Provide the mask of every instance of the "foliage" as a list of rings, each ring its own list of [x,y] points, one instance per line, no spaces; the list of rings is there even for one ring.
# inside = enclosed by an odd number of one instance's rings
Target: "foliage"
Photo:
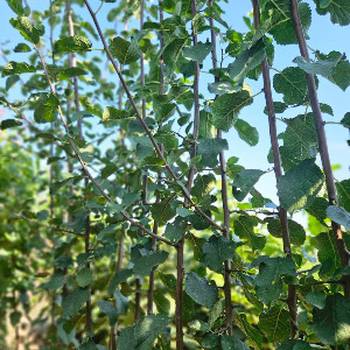
[[[4,62],[1,68],[0,103],[5,115],[0,124],[0,313],[0,347],[6,350],[5,338],[10,336],[15,347],[36,345],[39,349],[136,349],[141,350],[154,349],[348,349],[350,328],[350,287],[349,283],[350,178],[334,183],[332,169],[328,166],[322,130],[328,125],[318,118],[318,111],[337,118],[331,106],[317,100],[317,88],[326,80],[345,91],[350,87],[350,64],[345,54],[335,51],[325,53],[315,50],[309,58],[295,49],[295,58],[288,67],[276,70],[273,58],[284,53],[285,45],[302,43],[295,24],[292,2],[296,3],[303,34],[307,38],[313,14],[329,17],[332,23],[344,26],[350,24],[350,8],[347,0],[316,0],[312,1],[268,0],[252,1],[255,11],[245,16],[246,32],[240,33],[231,26],[223,10],[225,1],[182,0],[147,1],[123,0],[91,1],[92,8],[87,0],[59,0],[39,5],[41,11],[31,9],[25,0],[5,0],[13,15],[8,20],[12,29],[21,39],[2,49]],[[229,145],[231,137],[238,137],[250,147],[259,147],[259,139],[271,139],[271,151],[266,155],[273,169],[244,168]],[[260,115],[270,126],[268,134],[251,124],[245,112],[264,93],[267,105]],[[258,191],[260,179],[272,176],[275,175],[277,204]],[[350,129],[349,112],[332,123]],[[29,322],[29,337],[19,337],[24,322]],[[235,7],[233,0],[224,6]],[[270,80],[273,93],[268,94]],[[280,120],[276,127],[275,113]]]

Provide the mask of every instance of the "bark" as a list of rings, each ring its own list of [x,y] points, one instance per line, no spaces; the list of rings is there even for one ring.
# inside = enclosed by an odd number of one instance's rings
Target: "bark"
[[[227,178],[226,175],[226,164],[224,151],[221,151],[219,155],[220,166],[221,188],[221,195],[223,212],[224,220],[224,226],[223,236],[228,239],[230,239],[230,213],[228,203]],[[227,330],[229,335],[233,335],[233,312],[231,296],[231,260],[224,261],[224,282],[225,310],[225,321]],[[212,48],[211,53],[212,65],[213,69],[218,68],[217,59],[217,44],[213,18],[209,18],[211,38]],[[222,133],[219,129],[217,132],[217,138],[220,139],[222,138]],[[209,0],[208,3],[209,6],[213,6],[213,0]],[[217,78],[214,79],[217,81]]]
[[[305,73],[307,82],[308,92],[310,102],[314,117],[314,119],[318,140],[319,150],[324,174],[325,174],[329,205],[336,205],[337,201],[337,196],[335,183],[328,149],[328,144],[325,131],[324,123],[320,107],[314,75]],[[307,45],[299,14],[298,3],[296,0],[291,0],[291,11],[294,27],[294,29],[298,42],[300,54],[308,61],[309,59],[309,54]],[[337,250],[343,267],[348,266],[349,262],[349,255],[340,225],[332,221],[332,229],[336,242]],[[350,276],[343,277],[344,294],[350,299]]]

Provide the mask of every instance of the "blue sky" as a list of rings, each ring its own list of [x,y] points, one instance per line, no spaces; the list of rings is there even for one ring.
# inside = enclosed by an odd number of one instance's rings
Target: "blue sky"
[[[240,140],[234,129],[224,136],[229,141],[230,149],[227,153],[227,157],[234,155],[240,158],[239,162],[247,168],[257,168],[266,169],[271,167],[266,158],[269,148],[269,139],[266,115],[262,112],[264,107],[264,97],[262,93],[255,100],[254,104],[242,110],[240,117],[256,127],[260,134],[260,140],[257,146],[251,147]],[[332,50],[344,51],[350,57],[350,26],[342,27],[332,24],[328,16],[320,16],[315,13],[313,1],[307,0],[313,10],[313,21],[309,33],[310,37],[309,46],[326,53]],[[349,135],[346,129],[338,125],[327,125],[326,129],[329,142],[329,148],[333,164],[342,164],[342,169],[335,171],[335,177],[340,180],[349,177],[349,168],[350,164],[349,149],[346,142]],[[326,120],[340,121],[346,112],[350,111],[350,89],[346,92],[320,77],[319,97],[321,102],[330,104],[334,108],[335,117],[325,116]],[[230,0],[228,4],[223,5],[226,13],[224,19],[235,29],[244,33],[247,29],[241,17],[248,14],[251,8],[251,0]],[[14,29],[9,25],[8,20],[14,15],[3,0],[0,3],[0,9],[3,21],[0,33],[0,44],[10,40],[9,48],[13,48],[17,42],[21,39]],[[275,55],[274,67],[281,70],[289,65],[293,65],[292,61],[299,54],[297,45],[290,45],[286,46],[278,46]],[[275,200],[274,178],[272,173],[262,177],[257,188],[265,195]],[[112,8],[113,4],[104,4],[99,16],[103,27],[111,27],[111,23],[107,23],[105,19],[106,14]],[[31,7],[40,10],[48,8],[49,0],[27,0]],[[260,79],[257,83],[248,81],[255,93],[261,90],[262,84]],[[206,91],[206,86],[210,81],[207,74],[202,74],[202,92]],[[99,0],[90,0],[91,5],[97,9],[100,2]],[[296,115],[296,110],[283,115],[285,117],[292,117]],[[91,22],[87,12],[80,13]],[[281,96],[274,95],[276,101],[281,100]],[[279,130],[283,132],[283,125],[279,123]],[[2,78],[1,85],[5,84]],[[224,63],[230,63],[229,59]]]

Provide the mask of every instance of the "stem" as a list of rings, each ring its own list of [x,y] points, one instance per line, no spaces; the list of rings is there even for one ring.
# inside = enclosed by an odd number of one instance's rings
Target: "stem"
[[[194,203],[188,190],[179,180],[176,174],[172,168],[167,161],[151,131],[146,123],[143,119],[141,114],[138,109],[134,99],[114,58],[109,48],[105,38],[103,34],[99,23],[88,1],[89,0],[83,0],[92,18],[108,58],[113,66],[114,70],[117,75],[137,118],[145,132],[152,144],[157,155],[162,161],[167,171],[171,177],[180,188],[186,200],[194,209],[214,227],[219,230],[223,232],[223,228],[214,221],[199,207]]]
[[[275,178],[277,183],[278,182],[283,173],[282,174],[281,158],[279,146],[276,122],[276,116],[273,101],[269,66],[266,58],[262,62],[261,67],[263,76],[264,92],[268,115],[269,131],[273,157]],[[284,253],[290,258],[292,257],[292,252],[291,247],[287,213],[286,209],[280,206],[279,205],[278,212],[281,227]],[[288,287],[288,293],[287,302],[289,310],[291,329],[291,336],[295,337],[297,330],[296,322],[297,318],[296,291],[295,285],[289,284]],[[260,26],[260,17],[259,0],[253,0],[254,21],[255,29],[258,30]]]
[[[89,296],[86,302],[86,312],[85,314],[86,318],[85,322],[86,331],[89,336],[93,336],[92,314],[91,293],[91,289],[89,286]],[[87,215],[85,224],[84,243],[85,253],[88,255],[90,252],[90,238],[91,228],[90,217],[88,213]],[[67,18],[68,24],[69,36],[73,37],[75,34],[73,16],[71,5],[71,2],[68,0],[67,5]],[[77,77],[73,77],[74,103],[76,112],[79,113],[80,109],[79,90]],[[73,68],[77,66],[75,53],[71,53],[69,56],[69,67]],[[78,119],[78,125],[79,135],[81,139],[84,139],[83,130],[81,119]],[[84,183],[85,191],[86,192],[88,185],[89,180],[85,177]],[[90,265],[88,261],[86,264],[86,268],[90,269]],[[84,170],[82,170],[83,174],[84,176]]]
[[[135,306],[134,319],[136,322],[140,319],[141,311],[141,279],[138,277],[136,277],[135,284]]]
[[[337,199],[336,188],[332,170],[324,124],[318,98],[314,74],[306,74],[309,98],[314,117],[315,126],[317,132],[319,149],[324,173],[325,174],[329,205],[333,205],[337,203]],[[291,0],[291,12],[294,26],[294,30],[298,41],[301,56],[304,57],[308,62],[309,58],[308,49],[301,22],[298,7],[298,2],[295,0]],[[349,260],[349,252],[347,249],[343,236],[340,225],[332,221],[332,228],[336,241],[337,250],[343,267],[348,266]],[[343,279],[344,293],[346,297],[350,298],[350,276],[345,276]]]
[[[226,164],[224,151],[221,151],[219,155],[220,166],[221,186],[221,194],[223,211],[224,223],[224,229],[223,236],[228,239],[230,239],[229,233],[230,229],[230,213],[228,203],[227,178],[226,175]],[[225,321],[229,336],[233,334],[233,312],[231,296],[231,280],[230,276],[231,268],[231,261],[227,259],[224,263],[224,282],[225,312],[226,319]],[[211,39],[212,47],[211,54],[212,66],[214,70],[218,67],[217,52],[217,46],[216,35],[214,27],[214,22],[212,17],[209,18]],[[222,138],[222,134],[221,130],[217,130],[217,138],[220,139]],[[213,0],[209,0],[208,3],[209,7],[213,7]],[[216,82],[217,81],[217,77],[215,77]]]
[[[176,268],[177,272],[176,289],[176,300],[175,313],[176,315],[175,319],[176,323],[176,349],[180,350],[184,350],[183,331],[183,291],[184,269],[184,254],[185,238],[182,238],[179,243],[177,249],[177,264]],[[199,135],[200,109],[199,94],[199,89],[200,67],[198,62],[195,62],[194,79],[193,85],[194,99],[193,129],[193,141],[190,153],[190,159],[196,158],[197,153],[197,142]],[[186,186],[188,193],[190,193],[196,171],[196,167],[192,164],[190,167]],[[192,41],[193,46],[197,45],[198,39],[195,24],[192,19]],[[197,14],[197,7],[196,0],[191,0],[191,8],[192,18],[194,18]],[[190,206],[190,201],[185,197],[185,206]]]
[[[147,295],[147,314],[149,315],[153,314],[154,293],[155,271],[153,268],[149,276],[149,285]],[[159,93],[162,94],[164,93],[164,75],[163,58],[161,54],[159,63],[160,65],[160,80]],[[162,7],[162,0],[159,0],[158,4],[159,10],[159,21],[161,25],[164,18]],[[155,221],[153,225],[153,233],[158,236],[158,231],[159,227],[158,223]],[[160,52],[162,52],[164,45],[164,41],[161,33],[159,37],[160,45]],[[157,247],[157,243],[155,239],[153,239],[152,244],[152,250],[156,251]],[[160,197],[157,193],[156,199],[156,203],[160,203]],[[160,183],[161,174],[158,172],[158,183]]]

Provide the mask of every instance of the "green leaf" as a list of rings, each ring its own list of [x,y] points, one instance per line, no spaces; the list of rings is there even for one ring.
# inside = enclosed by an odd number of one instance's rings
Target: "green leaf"
[[[177,217],[174,222],[175,223],[168,223],[166,226],[165,233],[165,237],[169,240],[175,243],[179,241],[184,237],[186,230],[187,225],[185,221],[180,217]]]
[[[261,170],[257,169],[243,169],[234,177],[233,184],[233,192],[234,196],[237,200],[242,201],[254,187],[254,186],[265,172]]]
[[[205,265],[209,267],[212,270],[221,273],[223,272],[223,262],[228,259],[232,259],[235,249],[235,243],[232,241],[221,236],[212,235],[206,243],[202,247],[204,261]]]
[[[278,350],[310,350],[315,349],[312,347],[307,343],[301,340],[287,340],[287,341],[280,345],[277,349]]]
[[[40,38],[44,33],[46,28],[42,25],[33,25],[30,19],[30,18],[23,16],[18,16],[20,17],[10,19],[10,22],[13,27],[17,29],[24,38],[34,44],[38,44],[40,40]]]
[[[228,131],[231,127],[238,116],[239,111],[244,107],[251,104],[253,101],[248,91],[242,89],[240,92],[229,94],[227,94],[217,97],[212,106],[213,124],[215,127],[224,131]]]
[[[318,144],[317,135],[315,127],[314,117],[312,113],[305,114],[299,115],[297,117],[289,119],[284,119],[284,121],[287,125],[286,131],[282,134],[283,146],[281,146],[281,154],[283,167],[286,171],[292,168],[304,160],[314,158],[317,156],[318,150]]]
[[[214,167],[217,165],[218,161],[218,156],[222,151],[227,150],[228,150],[228,145],[227,140],[219,138],[214,138],[216,139],[201,139],[199,140],[198,149],[198,155],[202,156],[201,164],[206,167]]]
[[[56,290],[62,288],[64,284],[65,278],[64,274],[60,272],[55,272],[48,281],[42,285],[42,288],[49,290]]]
[[[87,73],[84,69],[77,67],[69,67],[71,68],[67,68],[59,70],[57,74],[57,79],[60,80],[64,80],[71,79],[69,78],[80,76],[88,74]]]
[[[257,67],[263,60],[266,57],[265,46],[262,40],[260,40],[254,44],[249,48],[245,50],[238,56],[234,62],[228,65],[228,72],[231,78],[236,84],[240,84],[246,77],[249,72]]]
[[[288,67],[281,72],[274,75],[273,80],[273,85],[276,92],[283,94],[283,99],[286,104],[291,105],[297,104],[298,105],[303,104],[307,96],[307,84],[305,74],[303,70],[297,67]]]
[[[314,160],[309,159],[303,161],[295,167],[288,171],[286,174],[279,178],[277,185],[278,190],[278,194],[282,207],[289,211],[305,208],[317,194],[320,190],[323,184],[323,175],[320,169],[314,162]]]
[[[5,119],[0,122],[0,129],[3,130],[10,128],[17,127],[22,125],[22,122],[18,120],[14,119]]]
[[[341,121],[341,124],[346,128],[350,129],[350,112],[347,112],[344,116]]]
[[[282,277],[286,276],[289,277],[294,277],[296,273],[294,263],[290,258],[286,257],[280,257],[272,258],[265,256],[260,256],[252,265],[259,265],[259,273],[255,279],[256,291],[258,296],[265,304],[269,304],[279,298],[282,292],[282,285],[283,287]]]
[[[218,292],[217,288],[215,284],[211,284],[205,279],[199,276],[195,272],[191,272],[186,275],[185,286],[185,291],[194,301],[200,305],[210,308],[214,305],[217,300],[218,296]]]
[[[212,329],[214,326],[216,322],[222,315],[225,309],[225,300],[223,299],[219,299],[213,306],[210,311],[209,314],[209,319],[208,321],[209,329]]]
[[[136,324],[135,326],[126,328],[123,329],[118,337],[118,350],[150,350],[153,348],[153,344],[157,337],[163,332],[164,332],[169,322],[168,318],[161,315],[151,315],[146,317]]]
[[[120,110],[112,106],[107,106],[104,110],[103,112],[102,119],[105,122],[107,122],[111,120],[116,120],[125,119],[130,117],[130,115],[127,111],[123,110]]]
[[[6,0],[8,5],[16,14],[20,16],[24,14],[24,10],[22,2],[22,0]]]
[[[251,146],[254,146],[258,144],[259,140],[259,134],[256,128],[252,126],[247,122],[241,119],[237,119],[234,123],[234,127],[237,131],[240,138]]]
[[[2,75],[3,77],[13,75],[15,74],[32,73],[36,71],[36,68],[32,65],[28,64],[25,62],[20,62],[10,61],[10,62],[6,64],[7,65],[3,68]]]
[[[140,51],[137,45],[134,41],[130,42],[126,40],[119,36],[113,38],[110,45],[110,49],[113,55],[113,56],[117,58],[120,64],[129,64],[135,62],[140,59],[141,56]]]
[[[200,42],[195,45],[196,46],[189,47],[185,47],[183,50],[183,56],[188,59],[195,61],[199,63],[202,63],[206,57],[207,57],[210,52],[212,47],[211,43],[204,43]]]
[[[15,52],[17,53],[22,52],[30,52],[31,50],[30,46],[25,43],[19,43],[15,46],[14,51]]]
[[[249,348],[236,336],[221,336],[221,344],[222,350],[249,350]]]
[[[91,284],[91,283],[93,279],[91,271],[89,268],[82,268],[77,274],[76,280],[79,287],[85,288],[86,287]]]
[[[288,311],[284,309],[283,305],[276,305],[261,314],[259,318],[259,327],[271,342],[274,343],[280,342],[285,340],[289,337],[290,331],[290,320]]]
[[[52,94],[42,94],[39,99],[36,105],[34,112],[34,118],[37,123],[42,123],[51,122],[55,120],[57,116],[58,106],[59,106],[59,102],[56,96]]]
[[[299,246],[303,244],[305,240],[306,236],[305,230],[304,230],[303,226],[296,222],[292,220],[288,219],[288,225],[291,243]],[[276,237],[282,238],[282,228],[281,223],[279,219],[275,219],[269,218],[265,220],[268,222],[267,228],[270,234]]]
[[[350,179],[347,179],[336,183],[336,187],[337,189],[339,206],[342,207],[349,212],[350,212]]]
[[[319,309],[323,309],[325,307],[326,303],[326,294],[316,291],[312,291],[314,292],[309,292],[309,293],[305,295],[305,300],[312,305]]]
[[[329,13],[332,23],[339,24],[343,26],[350,24],[350,4],[348,0],[314,0],[317,6],[317,12],[322,15]]]
[[[71,317],[76,315],[84,304],[88,299],[90,294],[88,289],[77,288],[65,296],[64,296],[62,301],[63,317],[66,318],[71,318]]]
[[[176,215],[176,210],[177,202],[168,199],[164,199],[160,202],[152,205],[151,211],[152,213],[153,218],[157,221],[159,225],[161,225],[165,224],[170,220]]]
[[[273,36],[277,43],[283,45],[297,43],[297,39],[295,33],[293,23],[291,16],[290,6],[290,2],[285,0],[275,0],[273,1],[266,1],[267,6],[264,12],[269,20],[266,24],[268,28],[267,28]],[[303,2],[299,2],[299,12],[302,25],[304,31],[306,32],[311,25],[312,13],[309,5]]]
[[[262,236],[255,232],[255,228],[259,222],[257,218],[253,216],[247,215],[241,215],[234,219],[236,220],[234,222],[235,233],[241,238],[247,241],[251,247],[253,251],[256,250],[262,250],[266,243],[266,237]]]
[[[55,42],[54,45],[54,49],[55,53],[60,53],[81,52],[88,51],[91,49],[92,45],[88,38],[85,37],[81,35],[75,35],[73,36],[68,36],[62,37]]]
[[[343,343],[347,343],[350,339],[350,300],[339,294],[327,296],[326,305],[323,309],[314,308],[313,313],[313,321],[312,328],[320,340],[324,343],[330,345],[334,345]]]
[[[328,55],[328,59],[321,60],[314,62],[310,62],[306,61],[303,57],[298,57],[294,60],[302,70],[309,74],[320,75],[324,77],[338,86],[345,91],[350,84],[350,79],[349,75],[350,71],[350,65],[349,61],[345,59],[343,54],[334,52]]]
[[[131,261],[134,265],[133,267],[133,271],[135,275],[140,277],[149,275],[152,270],[157,266],[165,261],[169,255],[168,252],[162,251],[151,251],[140,248],[137,246],[132,249],[131,256]]]
[[[345,210],[345,209],[332,205],[327,208],[327,216],[333,221],[345,227],[346,230],[350,230],[350,213]]]

